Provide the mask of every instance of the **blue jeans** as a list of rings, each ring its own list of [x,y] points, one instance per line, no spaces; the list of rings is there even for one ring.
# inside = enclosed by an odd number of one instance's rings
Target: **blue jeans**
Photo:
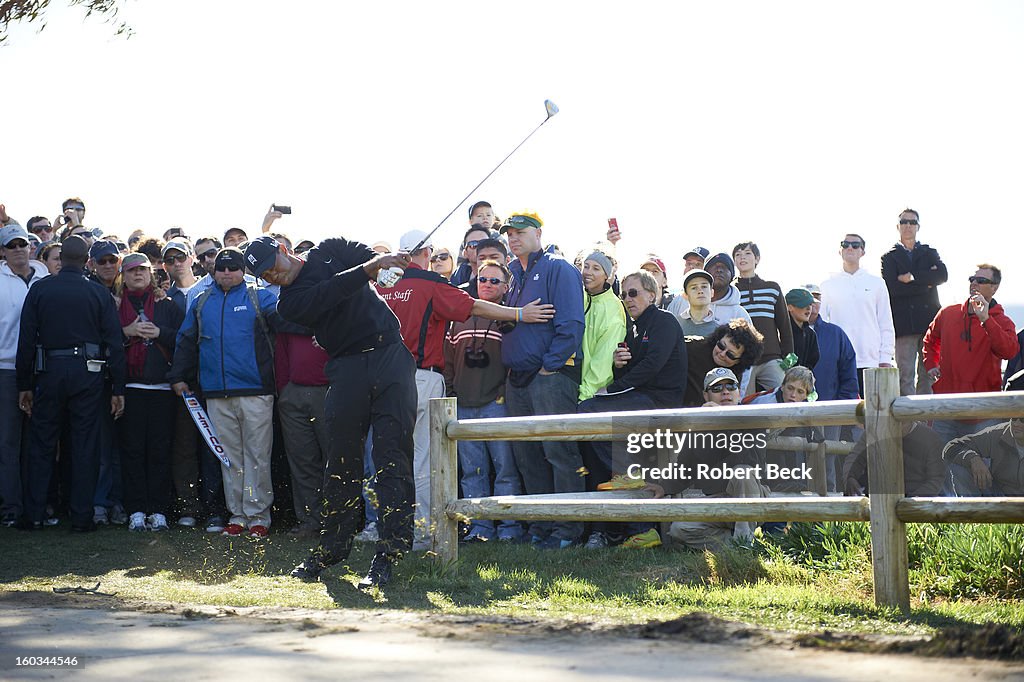
[[[517,467],[510,443],[506,441],[467,441],[458,441],[458,454],[462,472],[461,483],[464,497],[471,498],[498,495],[522,495],[522,488]],[[458,419],[502,418],[508,415],[504,403],[492,402],[478,407],[458,406]],[[497,536],[501,539],[518,539],[522,534],[522,526],[515,520],[503,520],[498,523]],[[495,538],[495,522],[491,520],[471,520],[469,534],[491,539]],[[492,468],[494,473],[493,490],[491,482]]]
[[[584,492],[586,479],[581,475],[582,461],[576,442],[567,441],[512,441],[512,448],[527,494],[547,494],[557,492]],[[576,413],[579,384],[563,373],[557,372],[550,375],[537,374],[527,386],[518,389],[509,381],[506,386],[506,404],[510,416],[525,416],[571,414]],[[559,521],[561,522],[535,521],[530,524],[529,532],[531,536],[542,539],[551,536],[564,540],[579,540],[583,532],[583,524],[579,522]]]
[[[1000,422],[999,418],[979,421],[947,420],[934,420],[931,427],[939,436],[944,445],[957,438],[976,433]],[[973,483],[973,477],[963,467],[947,462],[947,469],[946,480],[942,492],[944,496],[977,496],[981,494]],[[957,467],[963,471],[957,472]]]

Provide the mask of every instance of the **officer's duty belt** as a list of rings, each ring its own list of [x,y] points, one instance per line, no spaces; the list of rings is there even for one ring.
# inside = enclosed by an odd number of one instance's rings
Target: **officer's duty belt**
[[[71,358],[80,357],[84,359],[99,359],[99,346],[92,344],[85,344],[84,346],[80,346],[64,349],[47,349],[45,352],[47,358]]]

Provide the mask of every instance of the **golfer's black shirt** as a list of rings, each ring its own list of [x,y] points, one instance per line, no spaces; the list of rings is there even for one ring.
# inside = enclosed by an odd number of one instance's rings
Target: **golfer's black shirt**
[[[295,281],[290,285],[281,288],[277,312],[285,319],[312,329],[317,342],[332,357],[354,354],[401,341],[399,322],[391,310],[370,284],[362,266],[377,255],[367,245],[342,238],[326,239],[308,252],[307,261]]]

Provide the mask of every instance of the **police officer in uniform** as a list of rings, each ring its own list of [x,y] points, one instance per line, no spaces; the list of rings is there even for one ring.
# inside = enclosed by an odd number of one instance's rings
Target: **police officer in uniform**
[[[408,256],[375,253],[366,245],[341,238],[327,239],[308,252],[306,261],[294,257],[272,237],[264,236],[251,241],[246,250],[247,266],[253,274],[281,287],[278,311],[285,319],[313,329],[317,343],[331,356],[324,370],[331,384],[325,400],[325,415],[330,435],[323,489],[324,517],[320,540],[310,557],[293,570],[291,576],[307,581],[316,581],[324,569],[347,558],[360,523],[364,444],[369,426],[373,426],[373,459],[378,472],[375,487],[380,507],[380,539],[367,576],[359,583],[360,590],[383,585],[390,581],[393,562],[412,545],[414,488],[412,469],[416,397],[415,362],[402,341],[398,319],[370,285],[381,269],[408,267]]]
[[[23,305],[16,365],[19,406],[31,419],[22,529],[36,529],[42,527],[49,483],[53,472],[54,456],[64,414],[70,423],[72,483],[70,506],[72,532],[94,531],[93,500],[99,467],[97,440],[101,411],[109,408],[104,404],[104,368],[109,371],[113,388],[109,409],[116,419],[124,410],[125,362],[122,331],[113,301],[107,289],[84,278],[84,270],[88,257],[88,245],[81,237],[73,236],[63,241],[61,256],[62,268],[59,274],[44,279],[30,289]]]

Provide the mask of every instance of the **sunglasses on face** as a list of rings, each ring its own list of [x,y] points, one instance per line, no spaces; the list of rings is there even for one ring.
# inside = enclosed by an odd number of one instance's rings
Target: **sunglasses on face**
[[[220,265],[222,266],[217,266],[215,270],[218,272],[225,272],[223,271],[232,272],[237,272],[243,269],[239,266],[235,265]]]
[[[732,351],[728,350],[726,346],[723,341],[719,341],[716,345],[717,349],[723,353],[728,359],[734,361],[738,361],[741,356],[733,353]]]
[[[197,255],[202,260],[206,260],[206,259],[215,257],[218,251],[218,250],[214,248]]]
[[[855,240],[851,241],[845,240],[841,242],[841,248],[849,248],[860,249],[864,247],[864,242]]]
[[[451,254],[443,253],[441,254],[435,255],[430,258],[430,262],[435,263],[440,261],[441,262],[449,260]]]
[[[465,243],[465,248],[476,248],[479,244],[481,240],[472,240]]]
[[[112,265],[117,263],[119,259],[115,256],[106,256],[96,261],[98,265]]]
[[[630,289],[622,292],[621,297],[622,300],[626,300],[628,298],[636,298],[640,296],[640,291],[634,288]]]
[[[717,394],[726,391],[737,391],[739,388],[737,384],[732,382],[721,382],[708,388],[708,392]]]
[[[997,284],[998,282],[989,278],[980,276],[970,276],[968,279],[970,283],[975,284]]]
[[[52,232],[53,230],[52,226],[48,224],[43,225],[38,225],[30,227],[30,231],[35,233],[42,232]]]
[[[163,258],[163,263],[166,265],[173,265],[175,262],[180,263],[184,263],[187,259],[189,257],[183,254],[177,255],[168,255]]]
[[[918,225],[919,221],[915,219],[901,219],[899,222],[900,225]]]
[[[477,282],[489,283],[493,285],[498,285],[506,283],[503,279],[495,277],[479,277]]]
[[[28,247],[28,241],[17,239],[13,240],[4,247],[11,250],[20,249]]]

